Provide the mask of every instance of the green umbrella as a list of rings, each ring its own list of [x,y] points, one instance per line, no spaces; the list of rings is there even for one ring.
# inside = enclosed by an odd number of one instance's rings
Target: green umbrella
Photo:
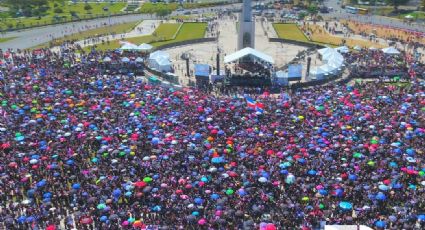
[[[73,91],[71,90],[67,90],[66,89],[65,94],[69,95],[73,94]]]
[[[423,177],[424,175],[425,177],[425,172],[423,171],[419,171],[418,174]]]
[[[101,210],[107,207],[106,206],[104,203],[100,203],[102,204],[98,204],[97,209]]]
[[[143,180],[143,182],[150,183],[148,182],[152,182],[153,179],[150,177],[145,177]]]
[[[302,201],[308,202],[309,200],[309,198],[305,196],[305,197],[302,198]]]
[[[234,192],[234,190],[230,188],[226,190],[226,194],[228,195],[232,195]]]
[[[353,155],[354,158],[361,158],[362,156],[362,154],[358,152],[355,152]]]
[[[320,202],[319,207],[320,209],[324,209],[326,207],[321,203]]]
[[[321,111],[325,110],[324,109],[324,106],[320,105],[321,106],[316,106],[316,110]]]
[[[19,137],[23,135],[19,132],[17,132],[16,134],[15,132],[15,137]]]
[[[367,162],[368,165],[373,167],[374,165],[375,167],[375,162],[370,160],[370,161]]]
[[[122,150],[119,154],[120,157],[122,157],[126,155],[127,154],[123,151]]]

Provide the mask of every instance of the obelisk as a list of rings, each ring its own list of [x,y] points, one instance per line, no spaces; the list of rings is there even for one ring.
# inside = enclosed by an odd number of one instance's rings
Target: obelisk
[[[243,4],[242,13],[239,20],[239,24],[238,45],[238,50],[248,47],[254,48],[255,40],[255,22],[253,21],[252,12],[252,7],[251,0],[243,0]]]

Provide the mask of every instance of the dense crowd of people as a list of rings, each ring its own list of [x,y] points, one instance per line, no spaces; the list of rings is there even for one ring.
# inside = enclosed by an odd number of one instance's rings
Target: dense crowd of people
[[[1,96],[0,121],[0,226],[6,229],[128,229],[317,229],[324,224],[362,224],[382,229],[420,229],[425,227],[425,172],[423,158],[425,130],[425,83],[418,80],[410,80],[407,86],[374,82],[324,86],[272,96],[267,93],[251,97],[261,104],[262,113],[248,105],[244,96],[214,96],[190,87],[180,91],[148,84],[145,80],[117,74],[106,74],[90,60],[102,60],[107,54],[119,63],[120,54],[114,53],[101,54],[94,52],[77,57],[72,53],[55,54],[47,50],[35,55],[27,52],[14,56],[12,61],[3,64],[0,77]],[[365,54],[371,59],[378,58],[373,54]]]

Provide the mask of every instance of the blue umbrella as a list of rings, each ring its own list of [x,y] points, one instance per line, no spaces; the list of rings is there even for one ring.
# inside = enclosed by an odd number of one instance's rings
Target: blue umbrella
[[[76,190],[80,189],[81,187],[82,186],[78,183],[76,183],[72,185],[72,188]]]
[[[219,195],[217,194],[212,194],[211,197],[214,201],[215,200],[219,199]]]
[[[328,195],[328,191],[324,189],[321,189],[317,192],[319,192],[319,194],[324,196]]]
[[[17,219],[18,223],[22,223],[21,224],[25,222],[27,218],[26,216],[21,216]]]
[[[194,200],[195,204],[202,204],[203,203],[203,199],[202,199],[198,197],[199,198],[195,198]]]
[[[376,227],[379,228],[385,228],[386,226],[386,222],[384,221],[376,221],[375,224]]]
[[[195,216],[199,216],[199,212],[198,211],[194,211],[194,213],[193,211],[191,215]]]
[[[357,176],[354,174],[350,174],[348,177],[349,180],[353,181],[357,180]]]
[[[35,192],[35,190],[33,189],[31,189],[27,191],[27,196],[29,197],[33,197],[33,196]]]
[[[43,194],[43,198],[51,198],[52,196],[53,195],[49,192]]]
[[[376,199],[381,201],[386,200],[386,197],[384,193],[380,192],[375,196],[375,200]]]
[[[152,210],[153,211],[157,212],[161,211],[161,207],[158,205],[157,205],[153,207]]]
[[[403,185],[399,183],[397,183],[393,185],[392,188],[396,189],[400,189],[403,188]]]
[[[121,194],[121,190],[119,189],[115,189],[113,192],[113,196],[116,198],[118,198]]]
[[[65,162],[67,163],[65,164],[70,165],[74,164],[74,160],[70,159]]]
[[[418,220],[422,222],[423,221],[425,221],[425,214],[421,214],[417,216]]]
[[[26,219],[27,224],[28,223],[30,223],[35,221],[35,218],[32,216],[28,217]]]
[[[223,162],[224,161],[223,157],[216,157],[212,158],[211,162],[215,164],[218,164]]]
[[[44,180],[39,181],[36,185],[38,187],[42,187],[46,185],[46,180],[42,179]]]
[[[344,210],[351,210],[353,207],[351,203],[349,202],[343,201],[339,203],[339,207]]]
[[[387,191],[389,188],[389,187],[383,184],[382,184],[378,186],[379,189],[383,191]]]
[[[108,219],[108,217],[106,216],[101,216],[100,219],[101,222],[106,222]]]
[[[317,174],[317,171],[312,169],[313,170],[309,170],[308,173],[309,175],[313,176]]]

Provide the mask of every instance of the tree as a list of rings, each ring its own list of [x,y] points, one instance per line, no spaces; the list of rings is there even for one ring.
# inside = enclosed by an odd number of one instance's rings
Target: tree
[[[398,6],[406,4],[409,0],[386,0],[387,4],[393,5],[394,7],[394,11],[398,11]]]
[[[85,10],[88,12],[91,10],[92,10],[92,6],[89,4],[85,4],[84,9]]]
[[[156,13],[157,16],[160,17],[164,17],[172,13],[173,12],[169,9],[163,8],[159,9],[158,9]]]
[[[425,0],[422,0],[422,10],[424,10],[425,12]]]

